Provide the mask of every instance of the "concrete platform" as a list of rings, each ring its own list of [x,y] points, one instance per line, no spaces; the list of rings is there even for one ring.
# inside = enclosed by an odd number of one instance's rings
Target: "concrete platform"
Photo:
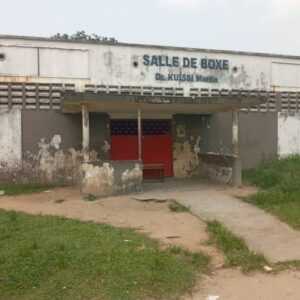
[[[244,239],[251,250],[262,254],[272,263],[296,260],[300,260],[300,232],[293,229],[275,217],[256,207],[246,203],[230,195],[228,187],[197,182],[198,181],[174,182],[171,181],[163,186],[156,185],[149,186],[144,189],[148,191],[143,194],[144,198],[151,195],[151,198],[166,199],[175,199],[184,205],[189,206],[193,214],[206,221],[216,220],[222,223],[236,235]]]

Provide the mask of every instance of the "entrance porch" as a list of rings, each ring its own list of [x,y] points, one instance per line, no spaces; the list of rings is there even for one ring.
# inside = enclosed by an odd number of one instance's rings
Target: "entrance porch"
[[[92,190],[95,195],[103,196],[121,192],[135,191],[140,189],[143,178],[150,178],[157,175],[158,169],[149,170],[146,165],[153,164],[162,167],[164,176],[169,177],[175,176],[181,178],[211,174],[230,170],[226,180],[236,186],[241,186],[241,167],[239,151],[239,110],[244,107],[248,107],[262,103],[265,99],[264,95],[247,93],[228,94],[224,96],[188,97],[163,94],[158,97],[153,95],[119,94],[107,92],[68,93],[64,94],[63,109],[65,113],[82,113],[82,146],[84,154],[84,159],[82,177],[82,189],[85,194]],[[211,115],[215,113],[232,111],[232,146],[230,150],[217,153],[212,153],[201,150],[206,141],[207,136],[212,139],[209,133]],[[90,155],[90,112],[106,113],[109,117],[107,128],[110,137],[109,146],[109,160],[101,163],[92,161]],[[120,173],[119,165],[123,166]],[[124,167],[127,163],[128,168]]]

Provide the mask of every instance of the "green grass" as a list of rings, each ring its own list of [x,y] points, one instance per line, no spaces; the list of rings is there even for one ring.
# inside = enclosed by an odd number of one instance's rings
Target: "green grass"
[[[210,242],[214,244],[224,253],[225,259],[225,267],[240,267],[243,272],[248,272],[258,270],[262,270],[264,266],[268,264],[266,260],[263,256],[250,251],[245,243],[242,239],[237,237],[233,234],[219,222],[214,221],[208,223],[208,231],[211,238]]]
[[[300,270],[300,261],[292,261],[282,262],[274,264],[270,264],[263,255],[257,254],[249,250],[244,240],[236,236],[220,223],[216,221],[208,222],[208,230],[210,237],[209,244],[213,244],[217,246],[217,248],[223,252],[225,259],[225,263],[224,267],[240,267],[242,271],[246,273],[254,271],[264,271],[265,266],[271,267],[272,273],[276,273],[287,270]]]
[[[264,189],[268,189],[272,188],[277,187],[285,191],[292,191],[294,190],[299,191],[300,189],[299,183],[300,177],[300,155],[293,155],[283,159],[279,159],[263,163],[257,169],[249,170],[244,172],[244,179],[250,183]]]
[[[172,200],[169,204],[168,206],[170,210],[171,211],[177,213],[190,212],[190,208],[183,205],[174,200]]]
[[[20,300],[61,299],[67,300],[90,299],[97,300],[116,299],[176,299],[191,288],[199,274],[208,270],[209,258],[199,253],[193,254],[178,248],[160,249],[158,243],[146,237],[131,230],[117,229],[110,226],[83,222],[55,217],[31,216],[20,213],[0,211],[0,299]]]
[[[0,191],[4,191],[5,193],[5,195],[11,196],[24,194],[28,194],[37,193],[48,190],[48,189],[53,188],[53,186],[38,184],[19,184],[15,183],[7,184],[1,184],[0,182]]]
[[[244,176],[246,181],[257,186],[261,189],[258,193],[246,199],[246,201],[255,205],[275,215],[294,228],[300,229],[300,155],[297,155],[273,161],[261,165],[257,169],[245,172]]]

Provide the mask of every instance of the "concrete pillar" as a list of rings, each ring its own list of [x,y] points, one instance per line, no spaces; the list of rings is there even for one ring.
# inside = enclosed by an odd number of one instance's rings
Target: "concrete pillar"
[[[142,122],[141,109],[138,109],[137,115],[138,121],[138,155],[139,161],[142,161]]]
[[[84,158],[84,162],[88,162],[89,160],[89,155],[90,137],[90,133],[89,114],[88,109],[86,105],[82,105],[82,147]]]
[[[239,112],[237,111],[233,111],[232,116],[232,134],[233,154],[234,158],[233,162],[232,175],[232,182],[233,186],[238,187],[242,186],[242,169],[240,156],[239,143]]]

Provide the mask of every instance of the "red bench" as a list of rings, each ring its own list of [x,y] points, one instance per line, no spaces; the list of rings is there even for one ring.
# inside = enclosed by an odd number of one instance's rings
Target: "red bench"
[[[164,180],[165,174],[165,169],[164,164],[155,163],[151,164],[147,164],[149,163],[143,165],[143,169],[144,179],[158,179],[162,181]]]

